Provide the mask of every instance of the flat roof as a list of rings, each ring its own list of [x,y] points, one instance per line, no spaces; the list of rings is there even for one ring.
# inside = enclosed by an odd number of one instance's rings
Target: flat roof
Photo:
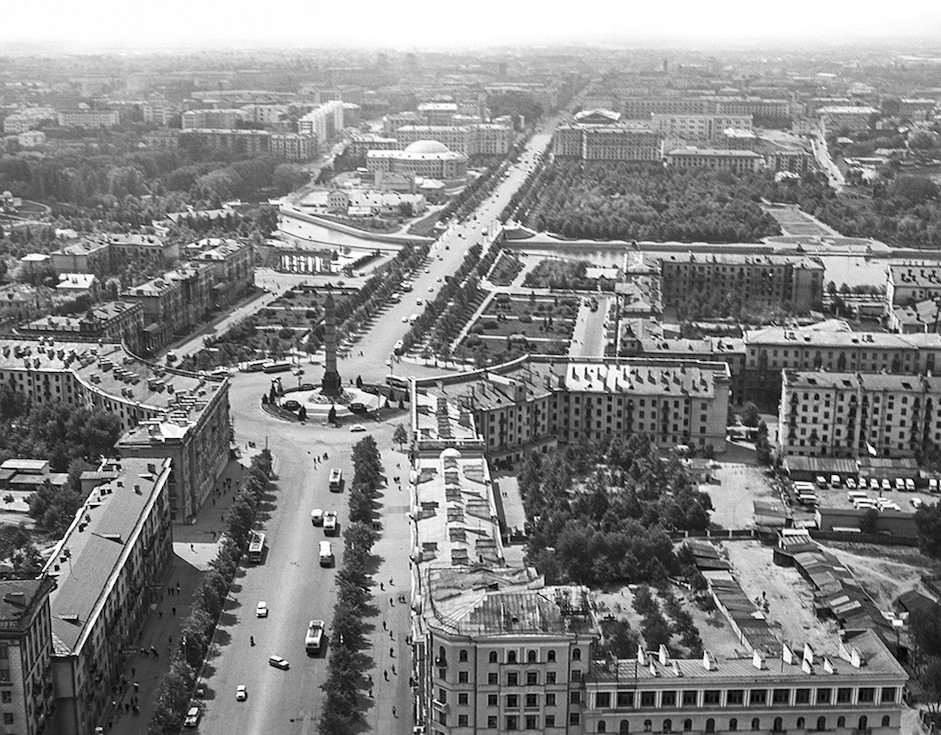
[[[663,262],[708,265],[762,266],[771,265],[784,266],[789,265],[798,268],[824,271],[824,266],[818,259],[812,256],[771,254],[717,253],[700,254],[690,252],[674,253],[657,254],[655,258]]]
[[[682,148],[669,151],[666,156],[702,156],[716,158],[741,158],[758,159],[762,157],[759,154],[748,150],[735,150],[702,148]]]
[[[824,389],[905,392],[925,392],[934,394],[941,393],[941,376],[877,373],[835,372],[823,371],[801,371],[785,370],[787,385],[792,389]]]
[[[909,337],[914,336],[880,332],[858,332],[839,330],[823,330],[776,327],[767,327],[761,329],[745,331],[744,338],[746,345],[800,346],[824,346],[834,348],[850,348],[865,347],[901,350],[917,350],[917,345]]]

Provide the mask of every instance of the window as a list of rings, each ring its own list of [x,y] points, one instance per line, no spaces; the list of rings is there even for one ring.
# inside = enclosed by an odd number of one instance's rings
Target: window
[[[468,653],[467,649],[461,649],[459,652],[459,662],[467,662],[468,660]]]
[[[555,706],[556,702],[556,697],[555,693],[545,693],[545,706]]]
[[[840,728],[844,728],[846,723],[845,722],[845,716],[839,716],[837,720],[837,727]]]
[[[817,689],[817,704],[829,704],[831,697],[831,689],[827,688]]]
[[[580,648],[574,648],[572,654],[572,660],[575,661],[580,661],[581,659],[581,652]]]
[[[865,714],[859,717],[857,729],[861,731],[868,729],[868,718]]]
[[[728,726],[729,731],[737,731],[738,727],[737,718],[731,718],[729,722],[729,728]]]
[[[633,691],[628,691],[626,692],[617,692],[617,708],[628,707],[634,707],[634,695]]]
[[[497,716],[487,716],[487,729],[497,729],[498,725],[498,720]]]
[[[759,718],[753,718],[751,722],[751,730],[754,731],[758,731],[760,728],[760,722]]]
[[[580,712],[571,712],[569,715],[569,726],[578,726],[580,723]]]
[[[668,733],[672,731],[672,720],[668,718],[663,721],[662,728],[662,732]]]
[[[629,727],[629,721],[625,719],[620,721],[619,726],[619,735],[626,735],[630,732]]]
[[[571,678],[573,682],[578,682],[582,680],[582,674],[581,670],[571,670]]]
[[[514,715],[506,716],[505,725],[505,729],[509,731],[514,731],[518,729],[518,717]]]
[[[744,691],[740,689],[735,689],[727,691],[727,705],[739,705],[743,704],[744,700]]]
[[[798,729],[804,729],[805,727],[805,718],[803,717],[798,717],[796,723],[797,730]]]
[[[518,686],[518,672],[507,672],[507,686],[511,686],[513,687]]]
[[[498,707],[498,695],[494,694],[487,694],[487,707]]]
[[[3,723],[9,725],[14,723],[14,714],[10,712],[4,712],[3,715]]]
[[[783,731],[783,722],[781,717],[775,717],[773,723],[772,732],[779,733]]]
[[[767,699],[767,690],[750,690],[749,695],[749,705],[762,705],[766,703]]]
[[[443,688],[439,688],[438,693],[438,701],[444,704],[447,703],[447,690]]]
[[[458,727],[468,727],[468,715],[464,714],[460,714],[458,717]]]
[[[498,663],[497,651],[491,651],[489,654],[489,663],[494,664]]]
[[[871,687],[860,687],[858,691],[858,702],[863,703],[871,703],[875,701],[875,690]]]
[[[690,731],[692,728],[692,720],[690,719],[685,719],[683,725],[683,731],[686,732]]]
[[[537,659],[537,655],[535,650],[527,650],[527,663],[536,663]]]
[[[7,704],[12,703],[12,692],[8,690],[4,690],[0,695],[2,698],[2,703]]]
[[[644,727],[643,725],[644,732],[651,732],[652,728],[652,721],[648,719],[644,721]]]
[[[711,733],[715,732],[715,720],[712,718],[708,718],[706,721],[706,732]]]
[[[517,654],[515,650],[507,651],[507,663],[513,664],[517,663]]]
[[[550,727],[555,727],[555,714],[547,714],[544,719],[545,727],[549,728]]]
[[[468,683],[468,671],[458,671],[458,683]]]
[[[837,693],[837,697],[836,701],[839,703],[847,703],[851,701],[852,690],[849,688],[838,688]]]
[[[498,685],[498,674],[495,672],[489,672],[488,675],[488,685]]]
[[[721,694],[720,690],[704,690],[704,705],[711,705],[715,706],[720,704]]]
[[[581,692],[577,690],[572,690],[574,691],[570,691],[570,698],[569,700],[571,704],[581,704]]]
[[[788,704],[790,697],[790,689],[774,689],[772,695],[772,700],[773,704]]]
[[[506,704],[507,708],[514,709],[519,708],[519,702],[518,695],[514,694],[511,694],[506,696]]]
[[[885,728],[890,727],[890,718],[888,715],[884,715],[881,721],[881,727]]]
[[[530,693],[525,695],[525,707],[530,708],[534,708],[538,706],[538,695],[534,693]]]
[[[547,661],[550,662],[555,662],[556,660],[556,652],[553,650],[549,650],[547,653]]]
[[[458,704],[464,706],[468,705],[468,693],[458,693]]]
[[[795,704],[808,704],[810,701],[810,690],[806,688],[797,688],[795,695]]]
[[[551,671],[546,673],[546,685],[552,685],[556,684],[557,676],[557,672]]]
[[[655,692],[651,691],[641,691],[641,696],[640,707],[651,707],[655,706]]]
[[[534,671],[530,671],[526,673],[526,682],[528,686],[533,686],[538,685],[538,672]]]
[[[598,722],[597,728],[597,732],[599,733],[603,733],[607,732],[607,726],[605,721],[603,720],[602,720]]]
[[[610,692],[598,692],[596,695],[596,701],[595,705],[599,708],[609,708],[611,705],[611,696]]]
[[[661,707],[672,707],[676,705],[676,691],[665,691],[661,693]]]
[[[816,730],[821,731],[826,730],[826,719],[823,715],[817,718],[816,726]]]
[[[893,703],[896,698],[896,687],[883,687],[881,693],[881,703]]]

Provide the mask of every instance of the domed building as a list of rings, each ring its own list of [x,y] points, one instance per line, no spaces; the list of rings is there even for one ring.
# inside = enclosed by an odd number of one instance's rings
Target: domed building
[[[451,151],[441,142],[430,140],[420,140],[409,145],[403,150],[372,150],[367,152],[367,170],[374,175],[379,172],[391,172],[445,180],[465,178],[467,171],[467,156]]]

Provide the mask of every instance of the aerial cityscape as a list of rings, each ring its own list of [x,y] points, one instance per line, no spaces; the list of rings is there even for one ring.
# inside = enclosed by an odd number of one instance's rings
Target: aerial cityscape
[[[941,735],[941,46],[941,10],[917,3],[886,19],[840,3],[754,9],[752,5],[620,11],[593,0],[582,8],[481,3],[463,25],[454,7],[311,7],[289,0],[273,20],[240,0],[227,11],[188,6],[172,0],[148,21],[118,2],[100,0],[93,20],[75,3],[42,17],[26,6],[9,10],[0,44],[0,735],[470,735],[721,734]]]

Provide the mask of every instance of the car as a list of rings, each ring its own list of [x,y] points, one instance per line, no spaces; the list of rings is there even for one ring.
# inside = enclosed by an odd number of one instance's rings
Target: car
[[[192,706],[188,710],[183,723],[185,728],[195,728],[198,726],[201,715],[201,709],[197,706]]]
[[[423,300],[419,298],[419,299],[416,300],[416,305],[418,306],[422,306],[424,302],[423,301]]]
[[[316,508],[311,511],[311,519],[312,525],[317,526],[323,525],[324,521],[324,509]]]
[[[408,323],[409,319],[409,316],[407,315],[402,317],[402,322],[404,323]]]
[[[200,699],[204,699],[206,692],[206,687],[204,683],[200,682],[196,687],[194,694],[194,697]]]
[[[350,432],[357,433],[366,431],[366,428],[361,424],[355,424],[350,427]]]
[[[892,487],[890,482],[887,478],[883,478],[881,482],[881,487],[882,491],[891,491]]]
[[[913,478],[906,478],[904,481],[905,488],[907,492],[915,492],[915,484]]]
[[[236,701],[247,701],[247,687],[243,684],[238,684],[236,692]]]
[[[315,390],[316,386],[312,383],[302,383],[300,387],[301,391],[308,391]]]
[[[263,618],[267,618],[269,610],[268,609],[268,605],[266,601],[259,601],[256,606],[256,617]]]
[[[430,293],[433,293],[435,290],[433,286],[431,286],[428,288],[428,292]]]
[[[896,478],[894,485],[896,490],[901,492],[905,490],[905,483],[903,478]]]
[[[910,502],[913,508],[917,509],[923,506],[924,502],[919,497],[910,498]]]
[[[337,531],[337,514],[333,511],[328,511],[324,513],[323,522],[323,526],[325,535],[336,535]]]
[[[268,659],[268,664],[273,667],[283,670],[287,670],[291,667],[288,661],[281,657],[276,655],[271,655]]]
[[[939,484],[937,478],[930,478],[928,482],[928,491],[931,493],[937,493],[939,490]]]
[[[291,399],[282,403],[282,407],[289,411],[296,411],[300,409],[300,404],[297,400]]]
[[[851,490],[855,490],[856,488],[856,484],[855,480],[851,477],[847,477],[849,478],[846,478],[846,485],[847,489]]]

